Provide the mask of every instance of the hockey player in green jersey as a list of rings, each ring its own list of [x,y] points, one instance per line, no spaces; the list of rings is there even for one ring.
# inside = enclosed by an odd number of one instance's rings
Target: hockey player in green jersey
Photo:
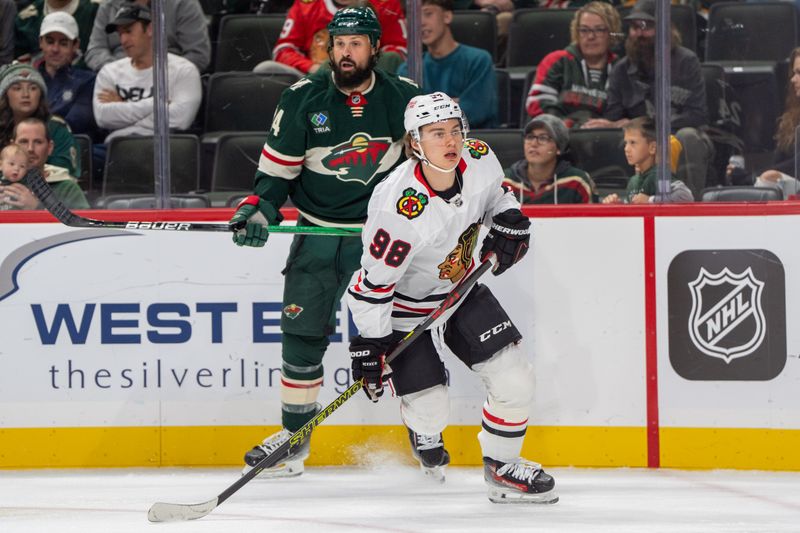
[[[298,225],[361,227],[366,219],[368,201],[375,185],[403,160],[404,112],[407,102],[420,91],[412,81],[375,69],[382,28],[370,7],[351,7],[338,10],[328,27],[331,70],[324,69],[301,79],[283,92],[263,149],[255,179],[255,194],[241,201],[231,222],[247,221],[245,228],[233,236],[239,246],[264,246],[268,237],[267,225],[281,222],[280,208],[289,196],[299,212]],[[317,235],[295,237],[286,265],[281,325],[282,341],[281,401],[283,428],[245,454],[245,472],[283,443],[318,412],[317,398],[323,379],[322,359],[335,326],[335,314],[353,272],[360,267],[361,239]],[[309,452],[308,439],[299,450],[274,467],[263,472],[260,476],[283,477],[300,475]]]

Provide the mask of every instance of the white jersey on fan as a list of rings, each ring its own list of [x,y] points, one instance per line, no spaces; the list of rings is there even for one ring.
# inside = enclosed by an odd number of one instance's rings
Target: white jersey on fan
[[[473,253],[476,247],[481,223],[490,223],[493,216],[504,211],[520,207],[519,202],[502,187],[503,171],[495,155],[484,142],[468,138],[464,144],[455,182],[461,184],[461,191],[447,201],[431,189],[421,170],[421,163],[413,158],[399,166],[376,187],[369,203],[368,218],[362,234],[364,249],[361,262],[362,267],[348,290],[348,304],[360,335],[369,338],[382,338],[394,330],[410,331],[423,320],[474,267]],[[439,323],[453,314],[454,308],[442,316]]]

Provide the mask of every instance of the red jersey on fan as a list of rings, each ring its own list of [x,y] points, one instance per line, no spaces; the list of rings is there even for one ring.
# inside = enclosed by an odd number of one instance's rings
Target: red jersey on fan
[[[327,48],[328,42],[327,24],[332,20],[333,14],[341,8],[331,0],[296,0],[288,11],[287,17],[273,52],[273,60],[293,67],[305,73],[313,64],[328,60]],[[406,29],[404,13],[399,0],[371,0],[370,4],[376,12],[382,31],[380,42],[382,52],[396,52],[405,58],[406,50]]]

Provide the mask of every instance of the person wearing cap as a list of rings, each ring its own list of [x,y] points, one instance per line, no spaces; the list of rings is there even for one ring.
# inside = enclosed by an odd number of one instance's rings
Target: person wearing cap
[[[278,224],[283,218],[279,210],[289,197],[299,212],[298,224],[360,228],[366,219],[369,198],[376,185],[403,160],[404,112],[407,102],[420,91],[414,82],[376,68],[383,30],[374,11],[365,5],[338,10],[327,27],[329,66],[306,76],[282,93],[264,144],[255,177],[254,194],[242,200],[230,222],[243,226],[232,238],[238,246],[264,247],[269,235],[268,226]],[[286,263],[281,322],[282,364],[281,383],[281,430],[245,453],[246,471],[286,441],[290,435],[314,417],[319,408],[317,400],[324,379],[323,357],[336,327],[341,298],[354,271],[358,268],[363,246],[358,238],[307,235],[295,237]],[[310,445],[308,439],[283,461],[259,475],[274,477],[296,476],[302,474]],[[244,253],[231,256],[233,261],[252,261],[256,256]]]
[[[24,119],[32,117],[40,119],[47,124],[48,134],[54,145],[47,162],[58,167],[66,168],[71,176],[76,177],[81,176],[81,169],[78,146],[67,124],[61,117],[51,114],[47,102],[47,88],[41,73],[30,65],[23,63],[14,63],[0,68],[0,147],[9,144],[13,139],[15,126]]]
[[[47,87],[47,99],[51,112],[64,118],[69,125],[73,133],[95,134],[96,126],[93,115],[92,102],[95,77],[94,72],[78,66],[81,61],[79,30],[75,19],[66,11],[58,11],[49,14],[43,19],[40,30],[40,39],[41,55],[33,63],[44,79]]]
[[[300,76],[328,66],[328,26],[336,11],[347,6],[359,4],[362,0],[295,0],[288,12],[281,34],[272,52],[273,60],[263,61],[254,68],[255,72],[291,73]],[[386,71],[395,72],[398,66],[404,61],[406,53],[405,21],[400,0],[375,0],[371,3],[363,2],[374,10],[381,28],[381,46],[377,66]]]
[[[579,127],[589,119],[602,117],[606,105],[609,75],[617,57],[611,49],[620,34],[621,23],[617,10],[608,3],[595,1],[587,4],[577,11],[571,23],[571,44],[564,49],[551,52],[542,59],[538,66],[526,100],[526,112],[532,118],[544,113],[551,114],[564,120],[569,128]]]
[[[505,177],[504,184],[512,188],[522,204],[569,204],[592,203],[598,200],[594,184],[588,173],[573,166],[568,155],[569,131],[561,119],[550,114],[542,114],[529,121],[524,130],[523,143],[524,159],[519,160],[504,170]]]
[[[106,143],[114,137],[130,135],[154,135],[153,76],[152,17],[149,7],[134,3],[128,3],[119,8],[114,18],[106,27],[106,32],[118,34],[127,56],[107,64],[98,73],[94,89],[93,104],[94,114],[98,127],[111,131],[105,139]],[[200,75],[196,66],[185,58],[169,53],[167,57],[168,78],[169,124],[171,129],[184,130],[190,127],[200,106],[202,94]],[[103,145],[96,145],[98,160],[103,158]]]
[[[167,47],[170,53],[183,57],[193,63],[200,72],[204,72],[210,64],[211,48],[207,22],[199,0],[170,0],[161,2],[165,22],[163,30],[166,34]],[[112,22],[119,10],[128,0],[106,0],[99,7],[94,23],[85,56],[86,65],[97,73],[106,64],[125,57],[125,51],[116,32],[107,33],[107,25]],[[149,0],[135,0],[140,5],[149,7]]]
[[[680,46],[680,36],[673,25],[671,36],[671,86],[670,90],[671,130],[683,147],[681,162],[677,174],[698,198],[708,179],[711,183],[715,178],[711,165],[714,151],[713,144],[704,130],[709,122],[704,81],[699,60],[692,50]],[[627,56],[614,65],[609,82],[607,106],[602,119],[592,119],[584,124],[585,128],[603,127],[622,127],[631,119],[641,116],[653,116],[655,105],[655,0],[639,0],[626,18],[630,24],[625,46]]]
[[[421,0],[420,30],[421,40],[428,50],[423,54],[423,93],[442,92],[451,97],[462,107],[471,128],[493,128],[498,126],[498,103],[497,84],[492,57],[486,50],[462,44],[454,39],[450,26],[453,19],[453,0]],[[398,70],[399,76],[408,76],[407,64],[403,63]]]
[[[16,57],[25,60],[39,52],[39,42],[41,34],[41,25],[45,17],[51,13],[62,12],[69,14],[74,18],[79,29],[77,36],[82,54],[86,51],[99,4],[91,0],[35,0],[19,12],[16,19],[16,30],[15,34],[16,46]]]

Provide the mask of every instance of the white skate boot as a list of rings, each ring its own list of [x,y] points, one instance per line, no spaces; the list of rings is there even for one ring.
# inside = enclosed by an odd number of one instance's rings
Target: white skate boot
[[[488,493],[489,500],[495,503],[555,503],[559,500],[555,490],[555,482],[552,477],[543,471],[540,464],[520,458],[514,462],[504,463],[484,456],[484,479],[489,488]]]
[[[450,462],[450,456],[444,446],[441,434],[433,435],[426,435],[415,433],[409,428],[407,428],[412,449],[413,456],[419,461],[421,470],[425,475],[440,483],[444,483],[445,479],[445,468]]]
[[[256,477],[263,478],[297,477],[304,472],[304,461],[310,456],[310,437],[306,439],[290,456],[283,459],[271,468],[265,469]],[[258,462],[288,441],[292,434],[284,427],[282,430],[264,439],[261,445],[256,446],[245,454],[244,458],[246,465],[243,469],[242,474],[249,472]]]

